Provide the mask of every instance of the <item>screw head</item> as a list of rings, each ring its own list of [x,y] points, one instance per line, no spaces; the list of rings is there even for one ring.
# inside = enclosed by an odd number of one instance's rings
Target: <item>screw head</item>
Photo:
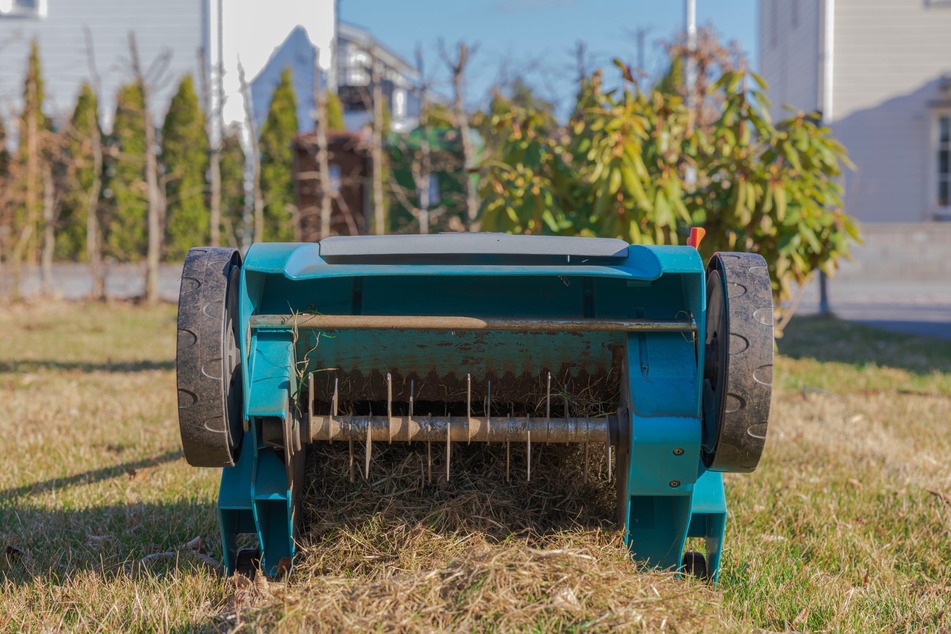
[[[680,448],[676,448],[673,450],[673,454],[679,456],[684,454],[684,449]]]
[[[679,480],[673,480],[669,482],[669,486],[673,488],[679,487],[681,483]]]

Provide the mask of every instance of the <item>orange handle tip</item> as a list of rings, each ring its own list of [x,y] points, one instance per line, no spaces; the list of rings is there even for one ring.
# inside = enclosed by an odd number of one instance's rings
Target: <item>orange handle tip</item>
[[[691,227],[690,234],[687,240],[687,245],[695,248],[699,248],[699,246],[705,236],[706,232],[704,228],[700,227]]]

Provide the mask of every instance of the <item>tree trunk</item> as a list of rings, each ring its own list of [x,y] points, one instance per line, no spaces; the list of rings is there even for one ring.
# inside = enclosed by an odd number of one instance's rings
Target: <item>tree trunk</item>
[[[317,162],[319,182],[318,196],[320,229],[319,238],[323,239],[331,236],[332,216],[332,198],[335,192],[331,189],[327,132],[327,99],[326,90],[320,87],[319,51],[315,60],[314,84],[315,102],[317,109],[317,115],[315,128],[317,145]]]
[[[42,182],[43,186],[43,210],[42,214],[43,224],[43,234],[41,256],[41,292],[44,297],[52,297],[52,270],[55,247],[55,205],[53,175],[51,166],[48,162],[44,165]]]
[[[37,99],[35,77],[29,81],[29,88],[30,98],[25,106],[28,110],[26,114],[27,122],[27,143],[26,190],[25,194],[26,214],[26,224],[31,228],[27,240],[24,244],[24,254],[26,261],[30,264],[36,264],[35,234],[38,230],[38,220],[37,213],[38,201],[37,182],[40,178],[39,155],[39,137],[37,114],[35,107]]]
[[[254,233],[251,241],[262,241],[264,236],[264,203],[261,191],[261,176],[259,146],[256,126],[254,120],[250,94],[250,88],[246,80],[243,66],[239,63],[238,67],[239,77],[244,105],[246,126],[250,141],[251,150],[249,154],[252,173],[253,215]]]
[[[453,110],[456,127],[459,129],[463,154],[463,178],[461,184],[465,193],[466,207],[465,227],[467,231],[477,230],[479,203],[476,188],[472,186],[470,175],[474,169],[474,150],[468,120],[464,106],[464,74],[471,52],[469,48],[464,42],[459,42],[458,47],[457,60],[453,62],[446,60],[452,72],[452,81],[454,97],[453,104]]]
[[[20,288],[22,280],[22,267],[24,263],[35,264],[36,260],[35,234],[38,229],[37,207],[38,203],[37,181],[39,176],[39,148],[37,112],[35,107],[37,98],[35,78],[29,78],[27,82],[28,94],[24,105],[25,109],[24,116],[26,120],[26,163],[24,207],[24,225],[19,228],[20,234],[16,238],[12,253],[13,297],[20,298]]]
[[[102,263],[102,235],[99,219],[99,203],[102,186],[103,164],[103,148],[101,131],[98,120],[91,122],[92,137],[93,179],[86,201],[86,245],[87,259],[92,279],[92,287],[91,296],[94,300],[105,301],[105,275]],[[101,106],[100,81],[95,61],[92,33],[88,26],[83,27],[88,66],[97,104],[96,113]]]
[[[148,303],[153,304],[159,301],[159,272],[162,230],[162,197],[158,183],[155,132],[148,103],[148,96],[146,96],[144,113],[146,121],[146,178],[148,197],[148,235],[146,297]]]
[[[146,158],[145,173],[148,207],[148,239],[146,263],[146,278],[145,291],[147,303],[152,304],[159,302],[159,270],[162,239],[162,230],[164,211],[164,203],[158,180],[158,167],[157,160],[158,150],[155,129],[149,105],[150,91],[141,67],[134,33],[130,33],[130,46],[135,77],[140,86],[143,98],[143,111],[146,147]]]
[[[103,157],[102,142],[98,122],[93,122],[92,152],[94,177],[90,189],[87,193],[86,206],[86,241],[87,259],[92,279],[92,298],[101,301],[105,300],[105,278],[102,263],[102,246],[98,212],[101,187]]]
[[[205,103],[206,121],[206,133],[209,143],[209,237],[211,246],[219,246],[221,239],[221,186],[220,163],[220,151],[223,128],[220,121],[221,105],[220,90],[216,107],[212,106],[211,84],[207,67],[205,63],[204,55],[200,55],[199,63],[201,68],[202,90]],[[221,74],[219,69],[215,83],[216,87],[220,87]]]
[[[421,82],[420,99],[420,112],[419,129],[421,141],[420,148],[419,168],[413,171],[419,205],[418,212],[419,234],[428,234],[430,230],[430,210],[431,202],[430,191],[432,174],[431,163],[431,151],[428,135],[428,100],[427,87],[425,83],[422,50],[417,46],[416,53],[417,70]]]
[[[379,235],[386,233],[383,191],[383,119],[383,98],[382,87],[377,56],[374,48],[371,52],[371,73],[373,117],[371,151],[372,169],[372,193],[374,218],[373,233]]]
[[[211,148],[209,155],[210,219],[210,242],[211,246],[220,246],[221,221],[221,187],[220,164],[220,146],[216,143]]]

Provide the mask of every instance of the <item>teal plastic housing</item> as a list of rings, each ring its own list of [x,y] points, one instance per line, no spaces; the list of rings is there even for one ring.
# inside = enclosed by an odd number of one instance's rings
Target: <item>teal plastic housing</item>
[[[700,457],[705,293],[705,267],[694,247],[630,245],[625,257],[594,265],[579,259],[534,264],[524,258],[482,258],[453,263],[330,263],[320,257],[320,244],[258,243],[247,252],[240,279],[240,346],[244,361],[243,382],[245,433],[236,464],[223,470],[218,507],[225,563],[230,574],[236,567],[239,535],[252,534],[258,539],[262,570],[272,576],[295,556],[296,511],[302,465],[265,442],[264,428],[285,423],[292,414],[303,358],[310,366],[385,369],[398,363],[444,373],[462,367],[471,372],[518,373],[568,364],[587,371],[603,370],[622,358],[619,392],[629,418],[621,421],[629,438],[630,456],[618,456],[628,464],[621,511],[626,541],[635,560],[656,568],[679,569],[687,537],[705,538],[708,569],[715,580],[718,571],[727,512],[721,474],[705,471]],[[288,328],[251,329],[253,315],[294,313],[543,318],[635,318],[669,320],[693,318],[698,332],[638,332],[544,333],[488,332],[467,335],[422,331],[337,331],[322,339],[314,359],[306,356],[315,342]]]

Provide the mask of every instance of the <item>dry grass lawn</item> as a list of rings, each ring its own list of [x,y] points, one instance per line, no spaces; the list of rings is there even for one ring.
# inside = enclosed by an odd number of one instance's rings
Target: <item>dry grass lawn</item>
[[[759,471],[727,478],[731,514],[719,586],[637,569],[624,554],[612,517],[611,488],[593,469],[589,483],[579,476],[580,455],[562,448],[543,448],[530,486],[521,473],[504,482],[504,452],[458,447],[452,480],[427,483],[421,451],[396,447],[375,451],[371,481],[348,482],[344,448],[326,447],[311,456],[302,553],[289,581],[218,577],[208,560],[219,556],[214,507],[219,474],[186,466],[179,449],[174,382],[175,308],[60,303],[0,307],[0,433],[4,448],[0,476],[0,631],[513,631],[951,631],[951,343],[884,334],[831,320],[795,320],[780,343],[769,442]],[[183,545],[197,537],[207,546],[208,556]]]

